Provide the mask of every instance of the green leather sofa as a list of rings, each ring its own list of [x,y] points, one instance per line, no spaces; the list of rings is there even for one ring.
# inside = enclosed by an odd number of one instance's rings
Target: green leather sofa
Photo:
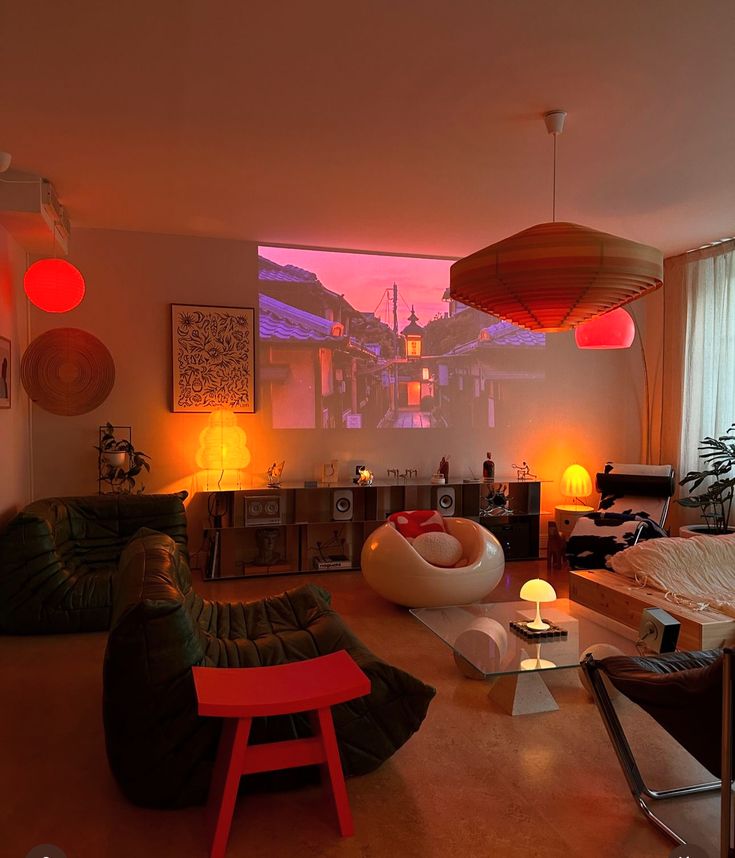
[[[365,647],[330,606],[330,594],[311,584],[253,603],[207,602],[193,590],[185,555],[170,537],[146,531],[130,542],[122,554],[119,572],[113,579],[113,616],[104,663],[103,710],[108,762],[122,790],[131,801],[144,806],[175,807],[205,802],[221,726],[220,719],[199,718],[191,668],[195,665],[244,668],[302,660],[345,648],[371,679],[371,694],[332,708],[345,774],[352,775],[369,772],[392,754],[420,727],[435,690],[407,673],[382,661]],[[306,715],[255,719],[250,741],[273,741],[311,734]],[[276,774],[293,778],[299,770]],[[249,778],[243,778],[243,788],[247,789]]]
[[[185,558],[186,554],[186,519],[183,501],[187,492],[175,494],[111,494],[82,497],[49,498],[32,503],[20,512],[0,535],[0,632],[15,634],[37,634],[104,630],[109,628],[112,602],[112,584],[123,548],[143,525],[165,533],[174,539]]]

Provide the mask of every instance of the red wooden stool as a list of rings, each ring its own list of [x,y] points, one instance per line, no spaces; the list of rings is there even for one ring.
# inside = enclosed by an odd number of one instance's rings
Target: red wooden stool
[[[345,650],[308,660],[261,668],[193,668],[199,715],[225,718],[212,778],[207,810],[211,839],[210,858],[224,858],[240,779],[245,774],[323,763],[328,776],[342,837],[352,835],[354,828],[332,718],[330,706],[368,694],[371,689],[370,681]],[[311,714],[314,737],[251,745],[247,745],[253,717],[291,714],[305,711]]]

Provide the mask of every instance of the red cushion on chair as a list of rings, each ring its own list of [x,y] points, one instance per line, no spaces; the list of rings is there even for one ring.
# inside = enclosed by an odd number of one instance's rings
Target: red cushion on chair
[[[446,529],[443,516],[437,510],[414,510],[394,513],[388,517],[388,521],[394,524],[399,533],[407,539],[413,539],[423,533],[434,532],[446,532]]]

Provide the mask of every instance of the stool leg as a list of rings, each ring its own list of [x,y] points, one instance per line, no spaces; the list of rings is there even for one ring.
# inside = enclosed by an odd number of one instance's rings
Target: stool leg
[[[224,858],[230,831],[231,823],[249,735],[252,718],[224,719],[223,727],[210,787],[207,810],[209,832],[211,839],[210,858]]]
[[[345,837],[353,835],[354,831],[354,826],[334,729],[331,709],[328,707],[317,710],[317,722],[326,758],[325,765],[327,770],[324,774],[328,775],[328,779],[337,814],[340,832]]]

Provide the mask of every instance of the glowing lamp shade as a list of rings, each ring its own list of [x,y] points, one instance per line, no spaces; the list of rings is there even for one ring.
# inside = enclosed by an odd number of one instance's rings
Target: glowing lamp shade
[[[572,329],[584,322],[642,296],[663,284],[663,261],[661,252],[657,249],[573,223],[554,222],[538,224],[455,262],[450,269],[450,294],[452,299],[529,330],[553,332]]]
[[[533,621],[528,623],[529,628],[537,630],[546,630],[550,628],[549,624],[543,621],[540,614],[540,603],[554,601],[557,597],[554,589],[549,582],[542,579],[536,578],[526,582],[521,589],[520,594],[520,598],[524,600],[536,603],[536,615]]]
[[[592,491],[592,483],[591,478],[587,470],[582,466],[578,464],[572,464],[565,469],[561,479],[560,490],[562,495],[573,498],[576,497],[581,498],[589,496]]]
[[[214,477],[218,488],[223,488],[222,483],[227,476],[227,484],[240,485],[240,471],[250,463],[251,455],[247,445],[247,436],[244,430],[238,426],[235,414],[231,411],[222,410],[211,413],[208,424],[199,435],[199,446],[196,456],[196,463],[199,468],[207,473],[207,489],[210,490],[210,474]]]
[[[40,260],[32,264],[26,271],[24,277],[24,289],[28,298],[36,307],[50,313],[63,313],[75,309],[85,296],[85,283],[81,272],[66,260],[54,258]]]
[[[575,328],[575,341],[578,348],[583,349],[624,349],[630,347],[635,337],[635,325],[631,316],[624,308],[620,307],[595,318],[580,325]]]

